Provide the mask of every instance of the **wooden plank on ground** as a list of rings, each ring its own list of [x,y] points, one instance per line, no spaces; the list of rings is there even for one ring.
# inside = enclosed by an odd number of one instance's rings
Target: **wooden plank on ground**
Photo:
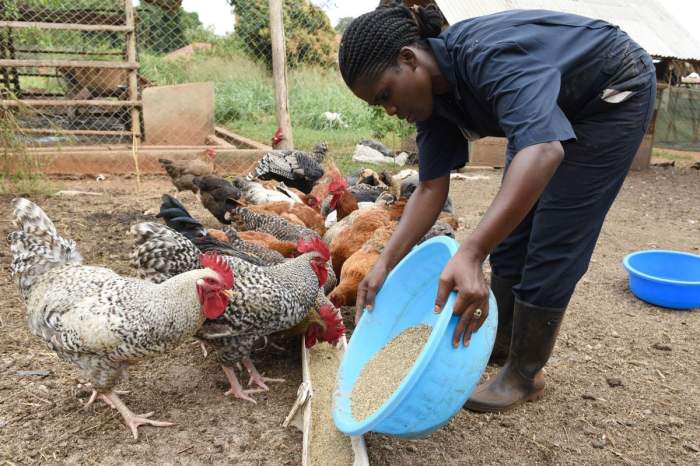
[[[469,165],[497,167],[503,167],[505,162],[507,141],[505,138],[491,137],[485,137],[469,143]]]
[[[27,150],[31,152],[63,152],[67,151],[72,152],[91,152],[95,151],[100,152],[120,151],[131,150],[131,144],[120,144],[85,145],[65,145],[29,147]],[[138,150],[153,151],[159,150],[165,152],[179,152],[186,151],[190,152],[197,151],[204,152],[213,145],[177,145],[173,146],[163,145],[140,145]],[[227,147],[223,149],[235,150],[239,150],[234,147]]]
[[[53,152],[33,152],[44,168],[44,172],[49,175],[96,175],[101,173],[108,174],[134,174],[134,164],[131,149],[124,150],[98,151],[75,151],[65,150]],[[216,148],[215,170],[219,175],[241,174],[264,155],[265,151],[255,150],[246,150],[220,147]],[[137,152],[141,174],[164,175],[165,172],[158,161],[159,158],[167,158],[171,160],[188,160],[201,156],[205,149],[191,149],[174,151],[165,149],[147,149],[139,148]]]
[[[206,143],[218,146],[229,147],[234,148],[237,147],[226,140],[217,136],[213,134],[211,134],[207,136]]]
[[[269,151],[273,150],[271,146],[263,144],[259,142],[249,138],[244,137],[224,128],[219,126],[215,126],[215,134],[220,137],[227,140],[235,145],[239,147],[244,147]]]

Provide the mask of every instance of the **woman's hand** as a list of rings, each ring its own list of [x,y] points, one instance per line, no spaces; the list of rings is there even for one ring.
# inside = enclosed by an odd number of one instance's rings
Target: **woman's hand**
[[[355,323],[357,324],[365,308],[371,312],[374,304],[375,297],[385,280],[390,270],[390,269],[383,261],[379,260],[365,277],[360,284],[357,291]]]
[[[441,312],[452,290],[456,290],[458,294],[453,307],[453,314],[460,316],[453,338],[453,347],[458,347],[461,338],[465,347],[469,344],[472,334],[481,327],[488,314],[489,289],[486,283],[482,268],[483,255],[469,252],[468,248],[462,247],[452,258],[448,263],[440,276],[439,286],[434,311],[437,313]]]

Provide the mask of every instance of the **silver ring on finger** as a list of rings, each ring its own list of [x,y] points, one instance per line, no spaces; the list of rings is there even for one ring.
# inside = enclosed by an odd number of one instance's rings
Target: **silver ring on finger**
[[[478,308],[474,311],[473,316],[475,319],[479,319],[482,315],[482,310],[479,308]]]

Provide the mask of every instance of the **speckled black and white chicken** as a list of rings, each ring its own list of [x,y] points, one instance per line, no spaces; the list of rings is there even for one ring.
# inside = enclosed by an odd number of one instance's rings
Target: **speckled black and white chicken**
[[[168,226],[184,236],[197,246],[200,252],[213,252],[223,255],[236,257],[252,264],[260,266],[276,265],[284,261],[285,257],[273,250],[238,237],[238,233],[231,225],[222,232],[228,240],[224,242],[212,237],[202,223],[192,217],[182,203],[168,194],[163,194],[159,215],[164,220]],[[337,282],[337,278],[330,264],[328,270],[328,277],[323,289],[328,292],[334,288]],[[291,231],[303,231],[290,224]],[[311,236],[300,235],[297,240],[306,237],[311,240]]]
[[[238,207],[230,212],[229,218],[238,230],[243,231],[253,230],[268,233],[280,240],[287,241],[297,241],[301,239],[310,240],[308,239],[319,238],[319,235],[313,230],[304,226],[292,223],[279,216],[271,214],[255,212],[250,209],[243,207]]]
[[[139,425],[168,426],[173,424],[148,419],[151,414],[137,415],[130,411],[114,389],[125,374],[129,365],[145,358],[167,351],[195,334],[207,318],[216,318],[222,315],[228,303],[233,277],[230,267],[221,259],[214,256],[201,257],[194,254],[189,272],[173,276],[159,284],[121,276],[107,268],[84,265],[74,242],[59,236],[53,223],[39,207],[27,199],[19,198],[12,201],[17,229],[8,236],[12,258],[11,273],[18,278],[20,293],[27,307],[27,319],[30,332],[44,340],[60,359],[75,364],[84,378],[90,381],[93,391],[89,404],[98,398],[119,411],[136,439]]]
[[[263,180],[273,179],[284,182],[287,186],[298,189],[307,195],[314,185],[325,173],[321,165],[327,152],[327,147],[325,143],[315,145],[311,153],[295,150],[278,150],[267,152],[256,166],[253,172],[249,175],[249,179],[256,178]]]
[[[259,338],[294,327],[305,319],[311,309],[315,308],[320,291],[327,279],[327,262],[330,256],[327,246],[320,239],[316,238],[308,242],[301,241],[299,245],[301,255],[277,265],[266,267],[256,266],[234,257],[222,256],[234,272],[236,279],[231,300],[224,314],[218,319],[206,322],[195,337],[212,347],[231,386],[225,394],[254,402],[249,394],[259,390],[243,390],[234,371],[235,364],[241,361],[251,376],[250,383],[255,383],[261,390],[268,390],[266,382],[275,380],[263,377],[256,369],[249,356],[254,343]],[[160,279],[169,261],[178,262],[190,261],[193,268],[197,265],[191,259],[197,252],[196,247],[180,234],[164,226],[159,235],[151,235],[148,239],[138,242],[139,246],[134,252],[133,263],[139,267],[139,274],[148,279],[150,274]],[[189,243],[191,250],[184,255],[181,250],[175,255],[171,245]]]

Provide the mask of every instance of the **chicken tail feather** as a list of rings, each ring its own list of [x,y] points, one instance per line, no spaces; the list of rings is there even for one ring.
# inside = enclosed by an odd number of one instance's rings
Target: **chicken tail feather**
[[[73,240],[63,238],[59,236],[53,223],[41,208],[26,198],[16,198],[11,202],[13,209],[14,221],[18,230],[11,233],[8,237],[12,259],[10,270],[12,275],[19,277],[19,285],[22,295],[26,297],[31,287],[39,276],[53,268],[65,265],[82,263],[82,259]]]
[[[162,218],[166,221],[167,226],[180,233],[190,240],[206,236],[207,232],[206,228],[198,221],[192,217],[183,205],[175,198],[167,194],[163,194],[160,210],[157,217]]]
[[[132,226],[130,231],[134,239],[134,248],[131,255],[131,265],[137,269],[139,277],[156,283],[160,283],[174,276],[200,267],[199,260],[200,252],[192,242],[179,233],[162,224],[147,222],[143,222]]]

